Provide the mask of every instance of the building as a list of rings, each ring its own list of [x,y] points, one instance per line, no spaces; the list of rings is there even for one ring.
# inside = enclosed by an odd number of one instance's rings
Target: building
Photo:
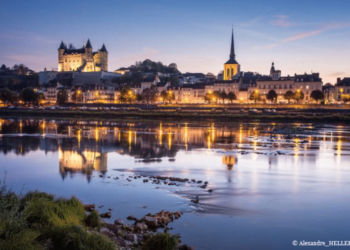
[[[350,98],[350,77],[346,77],[342,79],[341,78],[337,78],[337,82],[335,85],[335,91],[336,99],[339,101],[341,101],[345,96]]]
[[[89,72],[104,71],[108,71],[108,52],[104,44],[102,46],[98,51],[94,52],[91,44],[89,38],[85,47],[85,44],[81,49],[76,49],[73,47],[68,48],[62,41],[60,46],[58,49],[58,72],[65,71],[72,71]]]
[[[203,83],[206,82],[206,75],[202,73],[193,73],[187,72],[179,76],[179,83],[180,85],[187,84]]]
[[[262,101],[266,101],[266,96],[270,90],[275,91],[278,96],[276,101],[274,102],[279,103],[285,103],[289,101],[284,98],[284,95],[289,91],[294,92],[302,92],[304,95],[304,99],[300,102],[307,103],[313,102],[310,97],[312,91],[317,90],[322,91],[322,80],[319,76],[319,73],[305,74],[290,76],[281,76],[281,70],[275,70],[274,63],[272,63],[269,76],[261,76],[257,79],[255,84],[251,84],[248,88],[248,99],[254,91],[259,92]]]
[[[232,29],[231,46],[231,47],[229,59],[224,65],[224,72],[223,80],[230,80],[237,79],[240,75],[240,64],[236,61],[235,57],[234,40],[233,30]]]
[[[335,102],[337,99],[336,90],[334,85],[330,83],[327,83],[322,86],[322,89],[325,96],[325,101],[327,104],[331,104]]]

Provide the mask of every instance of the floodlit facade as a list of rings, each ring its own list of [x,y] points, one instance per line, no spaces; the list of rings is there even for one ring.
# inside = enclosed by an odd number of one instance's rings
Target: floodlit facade
[[[102,48],[95,52],[94,51],[89,39],[86,45],[79,49],[72,48],[68,48],[62,41],[60,46],[58,50],[58,72],[65,71],[74,71],[87,72],[104,71],[108,71],[108,51],[103,43]]]

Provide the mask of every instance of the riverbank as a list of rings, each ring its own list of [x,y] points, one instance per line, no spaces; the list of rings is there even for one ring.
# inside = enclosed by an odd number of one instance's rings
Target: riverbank
[[[152,119],[174,119],[178,120],[181,119],[186,120],[191,119],[199,120],[210,119],[220,121],[291,121],[296,121],[319,122],[325,121],[330,122],[345,122],[350,121],[350,112],[344,112],[340,113],[328,110],[319,111],[315,110],[311,112],[307,111],[299,110],[288,112],[265,113],[259,112],[237,112],[221,110],[203,111],[196,111],[188,110],[184,111],[164,110],[141,111],[137,110],[86,110],[4,110],[6,109],[0,111],[0,116],[7,117],[28,117],[69,118],[97,118],[101,120],[107,120],[125,118]]]
[[[155,214],[148,214],[140,219],[131,216],[127,218],[135,222],[131,225],[123,222],[123,220],[117,220],[112,224],[106,223],[103,218],[111,218],[112,209],[105,213],[99,214],[94,204],[84,205],[75,197],[68,198],[58,198],[51,194],[37,191],[31,192],[24,195],[15,193],[9,188],[8,188],[5,181],[0,181],[0,249],[6,249],[19,250],[23,249],[30,250],[44,249],[77,250],[93,250],[138,249],[149,250],[153,249],[184,250],[192,249],[186,245],[180,245],[180,236],[169,234],[167,225],[176,219],[180,218],[183,213],[177,212],[161,211]],[[157,232],[159,228],[164,228],[164,233]]]

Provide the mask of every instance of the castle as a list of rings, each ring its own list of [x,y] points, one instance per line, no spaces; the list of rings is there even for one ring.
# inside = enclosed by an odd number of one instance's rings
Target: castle
[[[93,72],[104,71],[108,71],[108,52],[104,44],[101,49],[94,53],[89,38],[86,45],[79,49],[72,48],[72,47],[68,48],[62,41],[60,46],[58,49],[58,72],[67,71]]]

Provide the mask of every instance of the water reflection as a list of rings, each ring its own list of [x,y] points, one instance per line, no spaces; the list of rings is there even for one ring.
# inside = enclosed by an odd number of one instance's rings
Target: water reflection
[[[265,154],[270,168],[278,165],[278,154],[285,154],[293,156],[295,162],[299,162],[301,158],[315,158],[319,152],[328,152],[333,151],[338,163],[343,154],[350,150],[349,141],[349,131],[344,127],[331,126],[327,127],[319,125],[315,126],[308,124],[293,124],[304,130],[306,134],[293,138],[286,138],[285,134],[269,133],[286,125],[271,123],[217,123],[209,122],[193,123],[171,122],[167,121],[157,122],[99,121],[85,120],[9,119],[0,119],[0,149],[3,154],[12,152],[18,155],[24,155],[32,151],[58,152],[59,170],[63,179],[67,176],[78,172],[88,176],[88,181],[95,170],[104,175],[108,169],[108,153],[113,152],[123,155],[128,155],[151,163],[153,159],[176,158],[179,151],[209,150],[215,153],[223,153],[222,162],[229,170],[233,170],[237,162],[237,155],[252,154],[253,163],[260,154]]]

